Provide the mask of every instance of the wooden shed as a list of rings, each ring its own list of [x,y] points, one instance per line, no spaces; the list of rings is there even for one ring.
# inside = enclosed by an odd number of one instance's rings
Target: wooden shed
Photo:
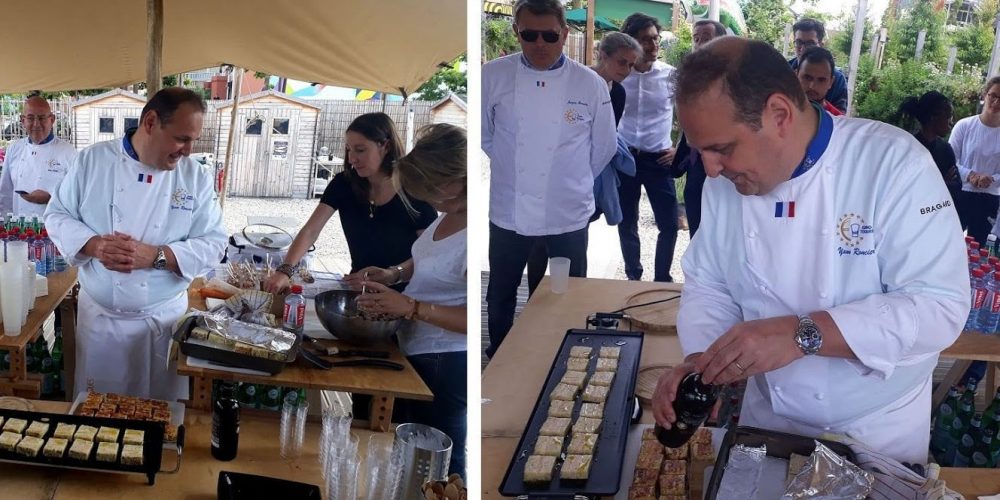
[[[138,120],[146,101],[145,97],[120,89],[115,89],[110,91],[71,102],[70,107],[72,119],[74,146],[79,150],[96,143],[122,137],[127,129],[138,126]]]
[[[309,198],[312,180],[316,130],[320,108],[306,101],[269,90],[241,98],[236,124],[237,128],[231,164],[228,174],[229,194],[233,196],[262,197]],[[216,158],[225,158],[230,130],[232,101],[217,101],[212,103],[217,117],[218,128]]]
[[[431,106],[432,123],[447,123],[458,126],[463,128],[467,128],[467,104],[461,97],[451,92],[449,95]]]

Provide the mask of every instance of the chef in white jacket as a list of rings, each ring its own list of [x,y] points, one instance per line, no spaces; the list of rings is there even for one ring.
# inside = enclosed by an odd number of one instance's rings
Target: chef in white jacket
[[[677,111],[690,145],[700,151],[709,178],[704,187],[702,225],[682,261],[685,281],[678,319],[678,333],[686,360],[659,380],[653,404],[656,421],[667,427],[676,420],[671,406],[679,380],[689,372],[700,372],[707,383],[724,384],[749,377],[739,424],[811,436],[845,434],[897,460],[922,464],[927,462],[930,420],[931,378],[939,353],[957,338],[970,309],[970,291],[963,236],[950,196],[929,154],[911,136],[893,126],[852,118],[836,119],[809,102],[779,54],[767,44],[724,36],[685,58],[677,78]]]
[[[488,322],[491,342],[486,354],[492,356],[511,327],[514,317],[517,291],[531,250],[536,242],[544,244],[550,257],[570,258],[569,276],[585,276],[588,225],[595,208],[593,182],[617,151],[617,134],[607,83],[593,71],[565,56],[562,51],[569,31],[563,6],[558,0],[518,0],[514,5],[514,27],[523,51],[487,62],[482,68],[482,148],[491,160],[490,199],[490,277],[487,293]]]
[[[17,215],[42,216],[53,192],[64,177],[77,152],[71,144],[56,137],[53,130],[55,119],[48,102],[40,96],[32,96],[25,101],[21,117],[21,123],[27,133],[26,137],[13,142],[7,149],[0,178],[0,214],[13,213]]]
[[[81,285],[78,316],[75,391],[82,392],[92,384],[93,389],[172,401],[187,397],[187,379],[176,374],[167,361],[173,324],[187,309],[187,288],[192,279],[220,261],[226,241],[211,174],[187,157],[195,140],[200,136],[205,105],[196,93],[182,88],[167,88],[155,94],[142,111],[138,129],[128,130],[124,138],[98,143],[82,151],[45,212],[45,221],[55,243],[71,264],[78,266]]]

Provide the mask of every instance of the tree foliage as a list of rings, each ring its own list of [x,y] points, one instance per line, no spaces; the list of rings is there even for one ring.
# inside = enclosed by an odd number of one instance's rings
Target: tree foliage
[[[666,49],[662,59],[669,64],[674,66],[678,66],[685,55],[691,52],[693,48],[693,35],[691,25],[686,22],[681,22],[674,34],[676,38]]]
[[[482,63],[519,51],[520,49],[517,38],[513,30],[509,20],[501,18],[490,18],[483,21],[482,26]]]
[[[834,36],[830,43],[828,48],[838,56],[838,65],[846,66],[849,58],[853,41],[856,19],[856,12],[852,10],[846,17],[842,25],[843,29]],[[860,54],[866,54],[870,51],[872,43],[875,37],[875,30],[871,19],[866,17],[863,29],[862,45]]]
[[[918,35],[921,30],[926,30],[926,35],[922,58],[925,61],[936,63],[943,67],[947,58],[947,39],[944,28],[946,12],[936,9],[934,0],[914,0],[912,5],[894,25],[889,32],[889,41],[886,51],[887,57],[899,61],[907,61],[915,57]]]
[[[452,62],[447,68],[441,68],[426,82],[415,91],[419,94],[421,100],[436,101],[441,99],[452,93],[463,95],[467,95],[467,75],[465,70],[466,56],[467,55],[463,54]]]
[[[977,67],[984,71],[989,59],[994,41],[994,25],[995,17],[1000,9],[1000,0],[982,0],[977,7],[975,21],[969,25],[958,29],[952,35],[952,42],[957,49],[957,60],[965,65]],[[957,11],[957,7],[952,9]]]
[[[742,0],[740,5],[747,27],[747,38],[768,42],[780,50],[785,27],[794,22],[794,18],[785,0]]]

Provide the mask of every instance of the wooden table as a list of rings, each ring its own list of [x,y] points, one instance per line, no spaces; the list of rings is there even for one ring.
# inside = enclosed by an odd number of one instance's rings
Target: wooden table
[[[237,458],[228,462],[218,461],[211,456],[210,446],[211,426],[211,413],[189,408],[185,417],[186,437],[180,470],[175,474],[157,474],[155,485],[148,486],[145,475],[128,475],[56,469],[16,464],[0,463],[0,497],[27,500],[45,499],[100,500],[116,499],[131,500],[146,498],[205,500],[215,499],[219,471],[223,470],[268,476],[323,486],[318,459],[319,424],[310,421],[307,425],[302,455],[291,461],[280,458],[278,437],[279,421],[275,417],[241,414],[240,439]],[[359,436],[359,455],[364,456],[369,439],[374,434],[379,439],[391,439],[388,435],[357,429],[351,431]],[[37,410],[48,412],[67,412],[69,403],[33,401]],[[173,453],[166,452],[162,468],[169,469],[175,464]]]
[[[679,284],[571,278],[568,292],[562,295],[551,294],[547,276],[533,295],[482,376],[482,467],[481,472],[482,498],[501,498],[498,489],[566,330],[573,328],[583,328],[586,315],[595,312],[607,312],[619,309],[630,296],[643,291],[659,289],[680,290]],[[941,475],[951,487],[970,498],[974,494],[994,494],[1000,492],[1000,471],[992,469],[966,469],[944,468]],[[682,360],[681,350],[676,336],[646,332],[639,368],[655,364],[676,364]],[[1000,340],[965,337],[952,348],[952,357],[968,351],[973,353],[984,346],[973,342]],[[652,423],[650,408],[645,404],[642,422]]]
[[[973,361],[984,361],[988,363],[984,379],[980,385],[985,392],[985,400],[988,405],[996,393],[998,386],[998,380],[996,376],[998,362],[1000,362],[1000,335],[988,335],[970,331],[962,333],[953,345],[944,350],[939,357],[957,360],[946,374],[932,396],[932,408],[938,408],[945,398],[950,387],[961,382],[962,377]]]
[[[189,406],[206,410],[210,408],[213,379],[312,389],[338,391],[370,395],[372,399],[369,428],[385,432],[391,429],[391,419],[395,398],[432,401],[433,394],[397,347],[389,342],[382,345],[365,345],[365,349],[390,351],[390,360],[402,364],[405,370],[397,371],[367,367],[336,367],[330,370],[317,369],[300,358],[273,376],[260,376],[191,366],[182,353],[177,364],[178,374],[192,376],[192,395]],[[314,308],[306,306],[307,313],[305,333],[320,340],[324,344],[338,346],[342,345],[319,325]],[[204,310],[205,302],[195,293],[189,293],[189,304],[193,307]],[[196,282],[192,286],[192,290],[201,284]]]
[[[0,335],[0,350],[7,350],[10,354],[10,371],[7,377],[0,377],[0,395],[33,398],[40,398],[41,380],[40,375],[27,373],[25,350],[26,345],[37,337],[45,320],[59,308],[64,338],[64,363],[66,378],[64,382],[67,394],[72,394],[73,381],[75,342],[76,300],[73,291],[77,283],[77,269],[69,266],[66,271],[47,275],[48,294],[37,298],[19,335],[15,336]]]

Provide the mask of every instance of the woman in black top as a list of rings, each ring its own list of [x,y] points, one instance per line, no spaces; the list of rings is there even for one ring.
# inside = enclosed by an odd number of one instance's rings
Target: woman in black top
[[[962,191],[962,184],[957,167],[955,154],[950,144],[942,138],[949,134],[953,125],[953,108],[949,99],[938,91],[930,91],[919,97],[908,97],[900,106],[899,111],[900,115],[906,115],[916,120],[921,127],[914,135],[919,142],[927,148],[939,169],[954,202],[960,203],[959,197]],[[966,220],[961,220],[962,228],[966,230],[967,226]],[[963,212],[959,210],[960,220]]]
[[[295,238],[282,265],[267,281],[265,287],[268,292],[277,293],[288,287],[293,270],[308,249],[314,244],[325,225],[335,211],[339,210],[341,223],[351,256],[351,273],[370,266],[389,267],[411,259],[410,250],[419,233],[436,219],[436,211],[426,203],[413,200],[414,213],[410,212],[399,197],[391,179],[395,162],[402,154],[402,147],[393,122],[384,112],[359,115],[348,127],[346,133],[345,171],[335,176],[326,188],[316,209]]]

